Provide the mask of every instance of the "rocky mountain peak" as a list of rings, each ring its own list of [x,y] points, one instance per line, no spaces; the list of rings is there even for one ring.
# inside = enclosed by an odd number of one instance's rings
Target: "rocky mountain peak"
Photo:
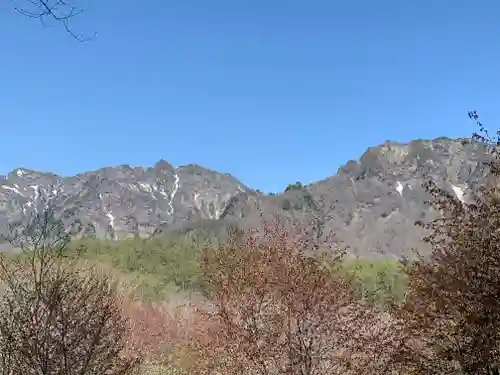
[[[285,216],[300,217],[304,215],[317,214],[325,218],[324,233],[331,231],[337,234],[337,238],[350,248],[349,252],[354,255],[373,257],[398,257],[410,253],[413,248],[426,249],[421,240],[423,233],[413,225],[415,221],[434,218],[436,213],[425,203],[429,197],[421,185],[429,178],[448,191],[461,201],[466,202],[479,183],[484,182],[488,173],[485,162],[489,158],[483,145],[469,139],[451,139],[442,137],[432,140],[417,140],[407,143],[387,141],[380,145],[368,149],[357,161],[351,160],[339,168],[337,174],[291,194],[287,192],[271,197],[252,197],[252,199],[234,199],[230,209],[225,213],[225,217],[238,217],[243,221],[255,221],[251,225],[255,225],[257,220],[252,214],[256,207],[267,212],[279,212]],[[314,202],[322,203],[317,206]]]
[[[0,183],[0,224],[16,221],[21,221],[31,213],[40,209],[40,202],[48,199],[55,208],[57,216],[63,220],[75,236],[95,236],[115,239],[133,236],[148,237],[160,228],[166,229],[176,223],[197,219],[217,219],[232,196],[248,189],[232,176],[197,167],[198,174],[187,173],[192,166],[181,167],[174,169],[170,163],[161,160],[152,167],[146,168],[124,165],[103,168],[67,177],[20,168],[14,170]]]
[[[56,213],[76,236],[93,236],[116,239],[134,236],[146,237],[165,231],[197,228],[197,224],[210,227],[210,233],[222,233],[216,228],[228,226],[244,228],[261,225],[263,218],[276,214],[298,218],[316,214],[323,218],[323,233],[335,232],[339,241],[348,246],[351,254],[364,257],[397,257],[408,254],[413,248],[426,249],[421,240],[423,233],[413,226],[416,220],[433,219],[436,214],[425,202],[429,198],[422,185],[429,177],[461,201],[467,202],[478,185],[486,180],[488,172],[485,162],[489,157],[483,144],[466,138],[452,139],[442,137],[432,140],[416,140],[406,143],[387,141],[380,145],[370,148],[357,160],[351,160],[339,168],[337,174],[307,186],[297,183],[288,191],[271,196],[248,188],[232,175],[191,164],[175,168],[165,160],[160,160],[151,167],[133,167],[126,165],[107,167],[67,177],[21,168],[16,169],[0,181],[0,223],[23,220],[32,212],[40,209],[40,203],[48,199],[56,209]]]
[[[155,171],[160,172],[172,172],[174,169],[174,167],[168,162],[163,159],[160,159],[159,161],[155,163],[154,167]]]

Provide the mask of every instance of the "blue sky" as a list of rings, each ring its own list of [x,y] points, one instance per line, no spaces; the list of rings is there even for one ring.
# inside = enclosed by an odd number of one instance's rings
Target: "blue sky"
[[[495,131],[499,123],[500,71],[500,1],[431,0],[411,1],[254,0],[250,1],[189,0],[135,1],[127,0],[79,0],[85,12],[72,24],[77,31],[98,34],[90,43],[78,43],[56,25],[44,29],[38,22],[7,11],[0,12],[0,175],[21,166],[69,175],[106,166],[125,164],[148,166],[163,158],[176,166],[192,163],[236,175],[244,184],[266,191],[278,191],[297,180],[307,183],[333,175],[346,160],[358,158],[367,148],[388,140],[403,141],[420,138],[468,136],[477,129],[467,118],[467,110],[476,108],[489,128]]]

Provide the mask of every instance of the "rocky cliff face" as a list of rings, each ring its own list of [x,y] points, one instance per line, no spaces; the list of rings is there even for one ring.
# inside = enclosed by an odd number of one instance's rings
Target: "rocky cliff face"
[[[307,186],[300,186],[275,196],[264,195],[245,186],[234,177],[193,165],[175,168],[163,160],[150,168],[138,168],[125,165],[66,177],[24,169],[16,169],[7,176],[0,176],[0,223],[22,220],[31,212],[43,209],[44,202],[49,199],[59,215],[74,235],[119,239],[132,236],[146,237],[158,232],[173,229],[188,231],[209,224],[211,232],[218,233],[217,227],[226,227],[228,223],[242,227],[255,226],[262,222],[262,218],[276,213],[299,218],[311,214],[319,215],[324,218],[324,231],[334,230],[337,234],[337,239],[347,245],[352,254],[367,257],[397,257],[408,254],[413,247],[425,251],[421,241],[423,233],[414,226],[414,220],[430,220],[436,215],[425,202],[429,198],[421,185],[429,177],[461,200],[467,201],[478,184],[485,181],[487,170],[483,162],[488,158],[484,146],[468,139],[454,139],[440,138],[433,140],[418,140],[405,144],[390,142],[368,149],[358,161],[350,161],[340,168],[334,176]]]
[[[413,224],[417,220],[432,220],[436,214],[426,203],[429,197],[421,185],[430,177],[440,186],[448,190],[460,200],[467,201],[478,184],[485,181],[487,170],[484,164],[488,156],[483,145],[468,139],[454,139],[440,138],[433,140],[419,140],[406,144],[387,142],[382,145],[368,149],[358,161],[350,161],[340,168],[337,174],[327,179],[296,190],[287,192],[276,197],[257,197],[248,193],[234,198],[222,216],[227,217],[235,216],[243,219],[250,217],[255,210],[260,208],[265,212],[280,211],[288,215],[298,217],[318,210],[318,214],[325,219],[325,232],[332,231],[336,233],[338,241],[348,246],[351,254],[366,257],[398,257],[409,254],[414,247],[425,253],[430,250],[423,245],[421,240],[424,233]],[[313,208],[312,201],[321,203]],[[256,222],[254,216],[250,221]]]
[[[49,201],[55,209],[57,216],[61,218],[75,236],[93,236],[116,239],[135,236],[147,237],[153,234],[157,228],[172,226],[176,223],[201,218],[217,220],[228,202],[234,195],[249,190],[232,176],[209,170],[196,165],[190,165],[174,168],[162,159],[153,168],[139,168],[126,165],[89,172],[70,177],[62,177],[52,174],[23,169],[16,169],[7,176],[0,177],[0,223],[15,222],[21,220],[34,211],[43,210],[45,202]]]

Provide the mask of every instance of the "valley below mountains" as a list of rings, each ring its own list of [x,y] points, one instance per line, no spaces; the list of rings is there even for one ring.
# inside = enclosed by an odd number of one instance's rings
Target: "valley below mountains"
[[[423,232],[413,224],[417,220],[432,220],[436,214],[426,203],[428,196],[422,185],[428,177],[464,202],[470,199],[471,194],[487,177],[488,171],[484,163],[488,156],[484,145],[469,139],[438,138],[433,140],[416,140],[406,144],[389,142],[370,148],[356,161],[352,160],[340,167],[335,175],[308,185],[292,184],[285,192],[269,195],[246,186],[233,176],[192,164],[175,168],[163,159],[147,168],[124,165],[105,168],[68,177],[22,168],[15,169],[6,176],[0,176],[0,224],[4,229],[9,224],[26,222],[31,214],[42,211],[48,202],[73,236],[118,239],[133,237],[146,238],[173,232],[185,234],[195,231],[214,236],[223,236],[228,227],[247,228],[257,226],[266,218],[276,214],[299,218],[314,214],[325,218],[323,232],[334,231],[338,242],[342,242],[352,255],[371,258],[380,257],[388,258],[406,256],[416,247],[423,252],[428,251],[422,243]]]

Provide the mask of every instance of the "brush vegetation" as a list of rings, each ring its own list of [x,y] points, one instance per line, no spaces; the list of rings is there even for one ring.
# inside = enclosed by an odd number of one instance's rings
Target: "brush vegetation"
[[[34,216],[27,228],[13,232],[8,240],[22,252],[0,255],[0,374],[67,375],[175,374],[198,375],[392,375],[500,375],[500,212],[500,156],[498,150],[500,139],[492,140],[479,122],[475,111],[468,115],[477,122],[485,136],[473,135],[491,150],[489,180],[477,191],[472,202],[464,203],[429,180],[425,185],[432,206],[443,215],[430,222],[416,222],[429,234],[422,239],[432,247],[432,255],[409,261],[353,259],[340,250],[329,246],[333,241],[320,242],[324,219],[314,217],[299,221],[276,216],[256,232],[233,232],[222,242],[204,236],[172,234],[168,236],[118,241],[72,240],[54,222],[49,211]]]

